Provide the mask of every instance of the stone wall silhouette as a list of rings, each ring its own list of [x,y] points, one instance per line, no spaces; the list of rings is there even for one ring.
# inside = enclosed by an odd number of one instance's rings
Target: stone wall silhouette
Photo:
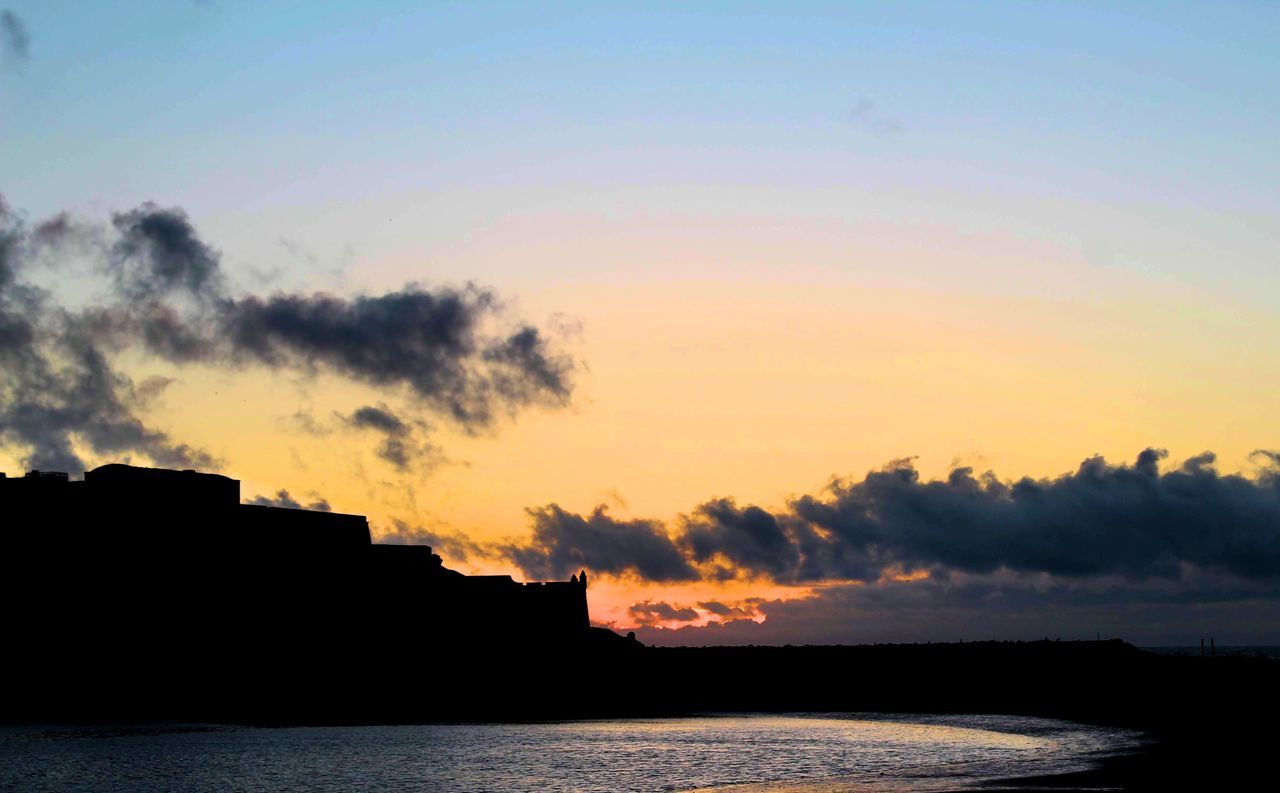
[[[164,698],[250,702],[289,686],[299,698],[310,692],[358,697],[361,682],[390,670],[424,670],[488,660],[512,647],[543,655],[564,652],[589,633],[585,574],[570,581],[520,584],[508,576],[467,576],[446,568],[428,546],[374,545],[364,516],[241,504],[238,481],[221,475],[112,464],[87,472],[82,482],[44,472],[0,479],[0,584],[12,685],[24,675],[54,691],[78,690],[86,698],[137,691],[141,699],[163,702]]]

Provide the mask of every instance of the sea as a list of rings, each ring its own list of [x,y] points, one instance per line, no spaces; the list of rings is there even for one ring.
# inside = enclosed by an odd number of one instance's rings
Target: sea
[[[252,792],[313,791],[600,791],[732,791],[736,793],[836,793],[840,791],[958,790],[1001,779],[1086,770],[1105,756],[1130,751],[1144,741],[1140,733],[1046,719],[1007,716],[809,714],[709,715],[682,718],[506,724],[267,728],[180,724],[117,726],[0,725],[0,791],[92,791],[99,793],[166,791]]]

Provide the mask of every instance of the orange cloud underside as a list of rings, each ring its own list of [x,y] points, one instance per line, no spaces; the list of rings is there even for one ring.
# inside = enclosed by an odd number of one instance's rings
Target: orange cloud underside
[[[611,627],[617,630],[628,630],[640,627],[640,622],[628,612],[632,605],[646,601],[667,603],[673,606],[694,608],[700,616],[695,621],[657,621],[644,624],[657,627],[680,627],[686,625],[703,625],[724,620],[698,604],[713,601],[736,607],[750,600],[788,600],[810,597],[814,591],[813,587],[781,585],[769,582],[704,582],[669,584],[655,584],[628,580],[597,577],[590,585],[588,592],[590,613],[593,623]],[[748,617],[760,622],[764,616],[756,615]]]

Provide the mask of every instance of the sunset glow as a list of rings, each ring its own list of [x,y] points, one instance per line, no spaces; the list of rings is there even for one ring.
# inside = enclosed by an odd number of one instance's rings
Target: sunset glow
[[[1097,481],[1128,494],[1150,448],[1162,474],[1218,476],[1205,492],[1271,494],[1280,446],[1280,229],[1276,17],[1266,6],[1231,5],[1205,19],[1180,8],[1009,4],[934,6],[926,24],[909,4],[746,4],[733,14],[713,5],[505,7],[500,15],[483,5],[158,3],[128,23],[106,4],[89,4],[68,20],[44,2],[10,2],[32,33],[29,55],[0,79],[0,218],[14,241],[15,282],[51,296],[34,318],[108,305],[130,319],[97,334],[127,415],[241,481],[244,498],[289,496],[368,517],[375,539],[431,544],[452,569],[529,579],[589,569],[592,621],[657,642],[671,630],[747,620],[791,642],[827,603],[843,639],[922,638],[927,624],[992,637],[1007,631],[1132,631],[1162,642],[1180,629],[1159,597],[1204,598],[1205,617],[1244,643],[1277,637],[1270,580],[1238,560],[1275,549],[1242,528],[1230,553],[1174,556],[1134,534],[1131,555],[1076,559],[1104,509],[1063,517],[1044,547],[1020,546],[1041,502],[1004,492],[1027,477],[1066,505],[1084,503],[1065,489]],[[412,342],[414,372],[384,360],[385,340],[347,350],[362,325],[340,326],[330,347],[270,324],[275,300],[300,302],[316,323],[385,297],[470,294],[487,289],[472,307],[477,346],[455,358]],[[208,287],[131,285],[123,239],[159,216],[191,230],[215,271]],[[87,425],[41,440],[13,412],[0,420],[0,469],[16,475],[42,459],[157,464],[155,445],[99,442]],[[144,297],[208,336],[201,356],[163,352],[138,330]],[[1083,593],[1124,592],[1134,616],[1093,618]],[[1042,597],[1015,626],[981,610],[1017,597]],[[859,485],[876,472],[905,478],[900,497]],[[456,392],[423,381],[437,362],[458,369]],[[1199,524],[1160,536],[1172,548],[1198,548]],[[0,392],[13,405],[24,388],[50,401],[34,374]],[[958,550],[941,534],[1001,525]],[[1150,502],[1163,508],[1186,484],[1175,475]],[[280,335],[271,350],[257,337],[230,341],[229,328]],[[451,400],[479,400],[492,415],[463,417]],[[1082,603],[1058,624],[1048,604]],[[70,224],[55,242],[47,224],[62,216]],[[50,361],[71,360],[70,347],[49,347]]]

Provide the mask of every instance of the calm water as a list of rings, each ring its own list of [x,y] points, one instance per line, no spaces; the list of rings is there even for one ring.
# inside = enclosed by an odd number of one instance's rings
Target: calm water
[[[962,787],[985,779],[1082,769],[1101,755],[1135,746],[1138,734],[1041,719],[990,716],[900,717],[802,714],[504,725],[449,725],[276,729],[176,726],[141,728],[0,726],[0,789],[28,791],[313,791],[686,791],[726,787],[734,791],[924,790]]]

